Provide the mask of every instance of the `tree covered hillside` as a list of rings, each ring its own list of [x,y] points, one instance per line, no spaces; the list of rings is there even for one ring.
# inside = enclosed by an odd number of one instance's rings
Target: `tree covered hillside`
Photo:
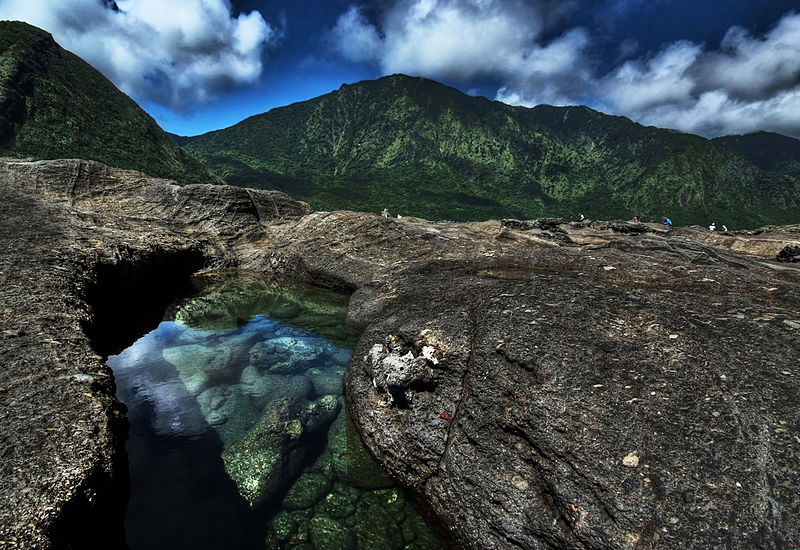
[[[800,187],[797,180],[784,174],[765,171],[733,149],[697,136],[639,125],[623,117],[608,116],[585,107],[515,107],[472,96],[427,79],[397,75],[345,86],[330,94],[251,117],[229,128],[180,141],[230,184],[281,189],[322,209],[383,210],[433,219],[471,220],[498,217],[576,216],[580,212],[595,218],[633,217],[656,220],[667,215],[680,224],[706,223],[712,218],[733,228],[797,221]]]
[[[140,170],[153,176],[171,178],[183,183],[216,183],[220,182],[200,161],[184,151],[132,100],[119,90],[100,73],[75,55],[61,48],[47,32],[22,22],[0,21],[0,155],[38,159],[77,158],[96,160],[112,166]]]

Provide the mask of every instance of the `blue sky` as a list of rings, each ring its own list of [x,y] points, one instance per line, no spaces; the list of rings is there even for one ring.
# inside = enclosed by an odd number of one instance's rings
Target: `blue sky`
[[[183,135],[194,135],[231,125],[249,116],[337,89],[342,84],[399,72],[433,78],[469,93],[529,107],[541,103],[560,105],[584,104],[607,113],[626,116],[642,123],[697,133],[709,137],[767,129],[800,138],[800,0],[382,0],[364,1],[316,0],[305,1],[235,0],[0,0],[0,18],[24,20],[50,31],[61,45],[90,62],[149,112],[166,130]]]

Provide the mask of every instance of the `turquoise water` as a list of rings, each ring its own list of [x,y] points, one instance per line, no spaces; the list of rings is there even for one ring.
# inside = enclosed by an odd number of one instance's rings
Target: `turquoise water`
[[[197,279],[198,294],[171,307],[164,322],[121,353],[108,359],[117,383],[117,395],[129,408],[130,436],[127,443],[132,491],[125,525],[130,549],[278,548],[327,549],[365,548],[386,549],[438,548],[442,547],[413,505],[367,454],[343,407],[342,378],[359,334],[344,323],[348,297],[285,281],[241,276]]]

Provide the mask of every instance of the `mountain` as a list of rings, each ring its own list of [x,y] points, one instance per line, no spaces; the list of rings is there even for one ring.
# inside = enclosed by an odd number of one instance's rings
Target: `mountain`
[[[763,131],[744,135],[728,136],[716,138],[712,141],[725,146],[743,156],[760,168],[766,171],[790,175],[800,181],[800,140],[775,133]]]
[[[253,116],[229,128],[180,140],[184,147],[204,160],[218,175],[233,185],[281,189],[319,209],[383,210],[433,219],[470,220],[500,217],[578,216],[579,211],[593,218],[633,217],[655,220],[667,215],[680,224],[707,223],[713,219],[734,228],[797,221],[796,209],[800,203],[800,183],[792,175],[766,171],[732,148],[694,135],[643,126],[622,117],[606,115],[585,107],[515,107],[466,94],[428,79],[396,75],[349,85],[323,96]]]
[[[13,21],[0,21],[0,156],[25,157],[36,159],[79,158],[99,161],[112,166],[143,171],[153,176],[174,179],[182,183],[220,183],[200,161],[180,148],[136,103],[119,90],[100,73],[78,57],[60,47],[48,33],[25,23]]]

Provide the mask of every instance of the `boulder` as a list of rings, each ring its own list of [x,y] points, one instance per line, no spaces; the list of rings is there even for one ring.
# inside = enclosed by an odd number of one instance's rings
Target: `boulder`
[[[322,433],[335,418],[341,405],[335,396],[326,396],[315,401],[284,399],[270,403],[259,421],[250,431],[224,451],[222,456],[226,471],[241,493],[252,509],[272,497],[292,482],[299,472],[311,441]]]

